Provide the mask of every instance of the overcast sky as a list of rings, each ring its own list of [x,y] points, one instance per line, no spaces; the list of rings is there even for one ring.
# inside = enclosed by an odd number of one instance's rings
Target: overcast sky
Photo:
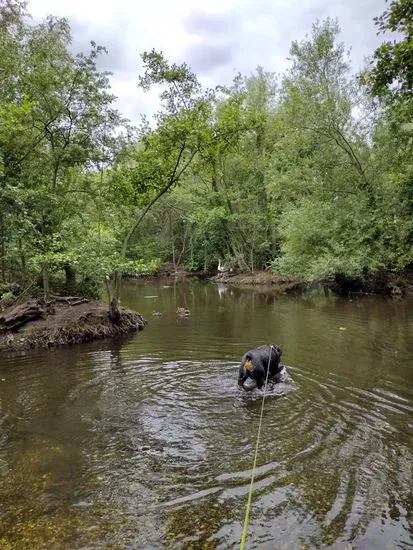
[[[203,0],[68,0],[29,0],[29,10],[36,21],[50,14],[69,17],[72,27],[74,48],[87,51],[90,39],[107,47],[109,53],[101,63],[101,67],[114,73],[112,79],[113,92],[118,96],[118,106],[124,115],[137,122],[141,113],[150,115],[156,110],[158,102],[157,95],[150,92],[146,94],[137,89],[138,75],[141,67],[139,54],[153,48],[163,51],[168,60],[187,62],[205,85],[229,84],[238,72],[249,74],[260,64],[267,71],[282,73],[288,66],[287,57],[292,40],[302,39],[310,32],[312,23],[318,18],[337,17],[342,31],[341,39],[350,50],[354,70],[360,69],[366,56],[370,55],[379,42],[372,18],[384,12],[386,0],[211,0],[207,3]]]

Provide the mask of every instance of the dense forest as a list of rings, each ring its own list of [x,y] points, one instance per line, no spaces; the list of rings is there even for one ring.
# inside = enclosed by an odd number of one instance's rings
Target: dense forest
[[[39,288],[47,296],[51,292],[90,292],[106,285],[109,301],[117,298],[122,276],[153,272],[165,260],[192,270],[212,270],[220,260],[228,267],[245,270],[266,269],[311,280],[341,274],[351,277],[408,270],[413,264],[413,1],[392,0],[384,13],[371,22],[382,37],[382,45],[371,54],[371,60],[362,73],[355,75],[344,46],[339,40],[339,23],[330,19],[315,22],[306,38],[291,43],[289,70],[280,77],[259,66],[253,74],[236,76],[231,86],[204,89],[190,67],[167,60],[155,50],[141,54],[142,74],[135,76],[139,88],[159,94],[159,109],[152,122],[144,119],[137,129],[117,111],[110,87],[110,75],[99,70],[99,59],[107,50],[92,41],[89,53],[73,53],[70,24],[67,19],[51,16],[41,23],[33,23],[23,0],[0,0],[0,278],[1,292]]]

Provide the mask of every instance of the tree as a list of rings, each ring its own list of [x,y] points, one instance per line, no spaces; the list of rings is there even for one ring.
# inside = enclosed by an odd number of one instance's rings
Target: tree
[[[281,90],[281,102],[274,121],[278,137],[272,160],[272,174],[270,186],[273,197],[281,204],[280,229],[282,240],[281,255],[271,263],[275,269],[308,277],[326,275],[339,271],[351,274],[359,273],[372,264],[369,259],[376,236],[376,225],[371,223],[375,219],[377,196],[370,160],[368,140],[370,126],[363,104],[363,97],[355,81],[349,75],[349,65],[346,59],[344,45],[336,41],[339,31],[338,22],[329,19],[313,24],[312,36],[300,42],[294,41],[290,50],[292,67],[284,78]]]
[[[383,218],[386,222],[386,255],[390,268],[399,270],[413,264],[413,170],[411,161],[413,153],[413,4],[410,0],[392,0],[387,10],[380,16],[374,19],[380,34],[395,33],[393,40],[386,40],[375,51],[370,65],[360,76],[360,81],[381,107],[374,134],[374,158],[383,176],[383,201],[386,207]]]
[[[393,41],[388,40],[378,47],[373,55],[373,60],[370,69],[364,73],[363,80],[368,85],[371,94],[387,101],[410,102],[410,109],[413,99],[413,3],[409,0],[392,0],[387,10],[380,16],[374,19],[380,33],[384,34],[388,32],[397,33]]]
[[[211,116],[211,93],[203,91],[196,77],[185,64],[178,65],[168,63],[160,52],[153,51],[143,53],[142,58],[145,70],[138,83],[145,91],[156,85],[163,85],[167,87],[160,95],[162,108],[155,117],[157,127],[152,130],[146,120],[142,123],[140,141],[132,166],[128,167],[120,177],[130,190],[131,206],[139,207],[130,226],[122,240],[121,257],[126,257],[129,244],[148,213],[154,206],[171,188],[179,183],[189,171],[195,159],[211,140],[210,122]],[[111,314],[114,319],[118,316],[119,295],[122,276],[122,271],[117,269],[111,294]]]
[[[274,76],[258,67],[255,73],[247,77],[237,75],[231,87],[219,87],[215,102],[213,126],[213,140],[198,162],[195,176],[187,185],[187,194],[191,192],[197,204],[191,216],[191,253],[190,266],[195,260],[195,266],[207,269],[217,265],[219,259],[224,259],[227,266],[253,269],[265,265],[272,251],[273,239],[270,198],[267,193],[266,180],[269,153],[272,147],[271,132],[271,115],[274,108],[276,91]]]
[[[2,206],[0,221],[0,230],[2,238],[1,259],[1,274],[25,284],[30,276],[32,285],[42,273],[44,294],[49,294],[49,280],[52,273],[63,270],[66,274],[66,288],[74,285],[75,267],[85,275],[102,281],[111,268],[113,246],[102,246],[103,222],[109,216],[110,208],[103,202],[104,172],[114,160],[124,142],[119,127],[126,124],[112,106],[115,97],[110,93],[108,75],[97,70],[96,60],[105,50],[92,42],[90,55],[80,54],[74,57],[70,51],[70,28],[66,20],[51,17],[37,25],[30,24],[25,8],[25,3],[8,0],[0,6],[0,62],[3,105],[0,105],[0,154],[2,162],[0,202]],[[113,243],[115,237],[105,229],[105,243]],[[100,244],[93,255],[88,247],[95,241]],[[96,261],[94,268],[90,267],[92,255]],[[90,177],[96,170],[101,174],[97,177]]]
[[[21,123],[0,142],[3,167],[1,179],[4,192],[8,189],[10,212],[14,220],[19,221],[18,254],[27,267],[26,254],[33,271],[41,269],[45,296],[49,293],[49,276],[51,270],[69,266],[68,256],[64,259],[65,244],[60,228],[82,208],[81,193],[84,197],[91,191],[87,189],[88,178],[84,174],[110,161],[115,151],[114,133],[123,122],[113,105],[115,97],[110,93],[108,75],[97,70],[96,60],[105,50],[92,42],[90,55],[81,54],[74,56],[70,51],[71,34],[68,22],[64,19],[50,17],[38,25],[29,25],[24,3],[9,0],[0,6],[0,54],[1,86],[3,95],[15,111],[20,109],[25,115]],[[8,251],[17,250],[11,244]]]

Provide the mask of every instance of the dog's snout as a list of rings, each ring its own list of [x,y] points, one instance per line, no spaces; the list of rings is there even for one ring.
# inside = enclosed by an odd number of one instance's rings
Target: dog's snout
[[[257,387],[257,383],[256,382],[253,378],[249,377],[247,377],[243,384],[243,388],[248,391],[251,391]]]

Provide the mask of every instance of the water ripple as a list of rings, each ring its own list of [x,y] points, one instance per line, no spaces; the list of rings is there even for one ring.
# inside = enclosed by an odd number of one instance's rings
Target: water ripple
[[[382,300],[336,300],[318,296],[269,298],[253,292],[219,295],[211,284],[189,292],[185,286],[132,288],[129,302],[149,317],[155,302],[144,297],[156,295],[156,307],[164,316],[151,318],[150,326],[137,336],[64,350],[6,355],[0,366],[0,480],[1,512],[12,527],[15,517],[46,534],[42,518],[47,517],[55,534],[58,525],[74,525],[84,547],[175,548],[229,548],[238,546],[250,480],[263,394],[262,390],[247,393],[237,387],[238,361],[245,349],[274,340],[282,346],[291,380],[271,387],[266,395],[250,522],[250,548],[328,548],[333,542],[358,549],[377,548],[381,540],[391,548],[408,548],[413,540],[411,465],[413,461],[413,387],[411,367],[412,350],[407,307]],[[176,308],[183,304],[193,313],[189,319],[176,319]],[[96,525],[111,525],[104,535],[93,540]]]

